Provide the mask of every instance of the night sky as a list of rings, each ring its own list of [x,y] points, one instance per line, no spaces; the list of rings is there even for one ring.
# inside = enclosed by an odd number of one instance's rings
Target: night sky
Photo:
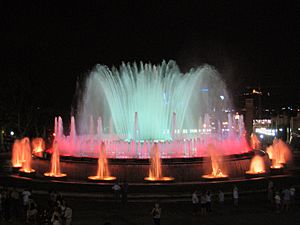
[[[149,1],[146,5],[143,0],[139,3],[132,1],[123,1],[112,3],[112,1],[100,1],[96,4],[85,1],[78,5],[75,1],[66,2],[58,1],[6,1],[9,3],[0,2],[1,51],[0,70],[2,87],[10,82],[19,82],[24,80],[28,83],[25,88],[27,92],[38,96],[36,103],[43,107],[61,109],[70,109],[75,94],[76,80],[83,77],[98,63],[118,66],[122,61],[129,62],[141,60],[145,62],[159,63],[163,60],[174,59],[184,72],[192,66],[197,66],[207,63],[216,66],[232,93],[238,93],[248,86],[277,87],[281,86],[288,90],[291,97],[288,101],[299,102],[299,90],[300,84],[299,71],[300,47],[299,28],[300,18],[299,3],[295,1],[231,1],[181,1],[181,5],[173,1]],[[1,95],[7,94],[3,91]]]

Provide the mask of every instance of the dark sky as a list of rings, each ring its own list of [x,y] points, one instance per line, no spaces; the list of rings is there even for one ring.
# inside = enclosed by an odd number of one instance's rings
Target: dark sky
[[[29,82],[28,90],[36,92],[40,96],[39,101],[46,107],[70,107],[75,91],[77,77],[86,75],[97,63],[117,66],[123,61],[150,61],[154,63],[159,63],[163,60],[175,59],[182,70],[187,70],[192,66],[197,66],[207,62],[219,70],[231,91],[237,93],[247,86],[256,86],[273,87],[283,86],[291,90],[293,100],[299,100],[299,89],[300,85],[299,68],[300,40],[299,36],[300,10],[298,1],[181,1],[181,4],[174,1],[150,1],[146,4],[142,1],[121,1],[113,3],[109,1],[98,1],[98,4],[86,1],[77,4],[76,1],[65,2],[61,1],[6,1],[1,1],[0,5],[1,45],[0,54],[1,60],[0,71],[2,79],[8,80],[25,79]]]

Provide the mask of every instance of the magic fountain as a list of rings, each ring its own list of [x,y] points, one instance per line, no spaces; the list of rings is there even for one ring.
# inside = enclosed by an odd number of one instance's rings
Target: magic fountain
[[[163,176],[162,172],[162,168],[161,161],[157,142],[156,144],[155,142],[151,150],[150,157],[150,163],[149,172],[149,176],[144,178],[144,180],[149,181],[162,181],[166,182],[169,181],[173,181],[174,179],[173,177],[169,177]]]
[[[252,159],[250,163],[250,168],[247,172],[246,170],[246,177],[253,177],[262,176],[266,174],[266,169],[265,162],[263,157],[259,155],[255,155]]]
[[[63,178],[67,176],[67,174],[63,173],[61,173],[60,164],[60,158],[59,151],[57,147],[57,143],[58,142],[54,141],[53,146],[53,150],[51,158],[50,167],[50,172],[44,173],[45,178],[46,177],[57,178]]]
[[[208,174],[202,176],[203,179],[218,179],[216,180],[227,179],[228,177],[228,175],[224,174],[224,170],[223,157],[221,152],[218,152],[214,145],[210,144],[208,147],[208,152],[210,156],[211,162],[211,166],[212,172]]]
[[[41,138],[34,138],[31,143],[32,147],[32,154],[33,154],[39,157],[43,157],[43,153],[45,149],[45,143],[43,139]]]
[[[97,65],[87,78],[83,86],[79,86],[77,90],[80,95],[77,107],[72,111],[77,113],[71,116],[69,121],[63,121],[61,117],[56,117],[54,121],[54,131],[55,141],[51,161],[51,171],[45,174],[55,177],[60,176],[59,155],[64,159],[79,161],[90,169],[78,170],[74,164],[65,167],[69,176],[76,177],[80,174],[86,178],[91,174],[95,166],[88,162],[98,159],[98,167],[97,174],[88,178],[92,180],[104,180],[110,176],[108,169],[108,158],[111,163],[110,167],[113,172],[117,171],[117,178],[138,181],[149,174],[145,179],[151,181],[157,181],[172,180],[173,178],[163,176],[162,165],[178,180],[196,180],[204,173],[198,169],[203,159],[210,159],[212,171],[202,177],[209,179],[224,179],[228,178],[225,164],[232,160],[238,161],[242,157],[246,157],[251,150],[246,139],[244,125],[243,116],[233,113],[230,98],[226,90],[226,86],[215,69],[207,65],[194,68],[185,73],[181,72],[174,61],[164,62],[158,65],[139,63],[127,64],[123,63],[119,69],[114,68],[110,69],[103,65]],[[41,160],[35,160],[35,168],[41,168],[45,171]],[[41,148],[35,147],[34,154],[42,154]],[[198,170],[197,174],[188,172]],[[208,150],[213,145],[214,151]],[[151,161],[148,167],[147,160]],[[225,156],[226,162],[222,161]],[[181,175],[186,172],[185,176]]]
[[[36,173],[34,172],[36,171],[31,168],[32,156],[31,148],[29,138],[23,138],[21,141],[21,158],[23,159],[22,162],[22,167],[19,171],[20,175],[21,175],[25,176]]]
[[[105,66],[97,65],[88,77],[81,91],[83,93],[78,104],[76,118],[72,115],[69,127],[70,132],[65,135],[62,117],[55,118],[54,130],[60,153],[64,156],[98,158],[101,143],[105,141],[107,158],[113,158],[124,159],[128,158],[149,159],[152,145],[157,142],[161,158],[187,158],[204,157],[207,145],[213,143],[221,153],[225,155],[239,154],[251,151],[244,135],[244,124],[242,115],[237,118],[228,111],[228,118],[223,118],[222,111],[226,111],[230,105],[230,100],[224,84],[215,70],[208,65],[192,69],[185,74],[180,71],[175,62],[171,61],[167,63],[165,61],[160,65],[142,64],[121,64],[119,71],[115,68],[109,69]],[[215,111],[215,116],[208,115]],[[225,119],[226,123],[221,121]]]
[[[267,147],[266,151],[268,154],[272,164],[271,167],[271,171],[275,172],[277,169],[278,171],[283,169],[285,165],[287,165],[291,160],[292,156],[291,151],[287,144],[282,141],[281,139],[276,139],[276,137],[273,141],[273,144],[268,147]]]
[[[110,176],[110,174],[108,166],[108,161],[106,155],[106,149],[105,144],[103,141],[101,144],[99,157],[98,160],[98,164],[97,175],[95,176],[89,176],[88,179],[94,181],[111,181],[116,180],[116,177],[112,176]]]

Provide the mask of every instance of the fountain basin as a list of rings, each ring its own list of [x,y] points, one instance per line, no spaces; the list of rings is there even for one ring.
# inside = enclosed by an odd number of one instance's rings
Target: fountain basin
[[[201,177],[203,180],[210,181],[217,181],[228,180],[229,178],[229,176],[224,174],[216,176],[212,174],[206,174],[208,175],[204,175]]]
[[[265,171],[261,172],[246,171],[245,174],[245,178],[250,178],[248,179],[253,178],[262,177],[266,176],[266,172]]]
[[[34,178],[36,175],[36,171],[32,169],[31,170],[23,169],[21,168],[19,171],[19,175],[23,177]]]
[[[282,175],[284,172],[284,168],[282,165],[281,167],[277,166],[273,167],[275,166],[271,166],[270,169],[271,176],[272,175]]]
[[[145,177],[144,180],[148,182],[172,182],[176,179],[173,177],[163,176],[165,177],[157,178],[149,177]]]
[[[54,180],[65,180],[67,178],[67,174],[63,173],[56,174],[49,172],[42,174],[45,176],[43,177],[49,179]]]
[[[89,176],[88,179],[88,181],[93,182],[111,182],[116,180],[117,178],[113,176],[106,176],[102,177],[98,176]]]
[[[18,173],[19,171],[22,167],[23,166],[13,166],[12,169],[13,174],[14,173]]]

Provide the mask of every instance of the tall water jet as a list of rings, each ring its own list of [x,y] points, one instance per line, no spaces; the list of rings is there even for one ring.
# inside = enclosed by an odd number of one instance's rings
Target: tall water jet
[[[108,166],[108,161],[106,155],[106,147],[104,142],[102,142],[100,148],[99,154],[98,163],[97,175],[95,176],[89,176],[88,178],[89,180],[98,181],[109,181],[116,180],[116,177],[112,176],[110,176],[110,174]]]
[[[22,149],[23,151],[21,140],[16,139],[14,142],[12,150],[12,167],[14,168],[18,168],[19,170],[22,166],[22,162],[23,164],[24,159],[22,159]]]
[[[43,139],[44,138],[34,138],[31,143],[32,147],[32,152],[35,156],[42,157],[43,157],[43,153],[45,149],[45,143]]]
[[[150,156],[150,163],[149,172],[149,176],[144,178],[147,181],[171,181],[175,179],[172,177],[167,177],[163,176],[162,169],[162,165],[158,147],[158,143],[154,143],[151,149]]]
[[[211,162],[211,170],[212,172],[208,174],[202,176],[202,178],[207,179],[227,179],[228,177],[228,175],[224,174],[224,170],[223,157],[221,153],[217,151],[217,150],[213,144],[209,144],[207,148],[208,152],[210,156]]]
[[[53,150],[51,158],[50,167],[50,172],[46,173],[44,173],[44,176],[49,177],[59,178],[63,178],[67,176],[66,174],[62,173],[61,174],[60,165],[60,157],[58,148],[56,139],[55,141],[54,139],[53,148]]]
[[[263,157],[259,155],[255,155],[251,160],[250,165],[250,167],[248,171],[246,171],[246,177],[255,177],[265,175],[266,171],[266,167],[265,162]]]
[[[20,156],[24,158],[24,161],[22,163],[22,167],[19,171],[21,175],[29,174],[31,173],[35,173],[35,169],[34,171],[31,167],[32,159],[32,153],[29,138],[24,138],[21,140],[22,150],[22,154],[24,155]]]

